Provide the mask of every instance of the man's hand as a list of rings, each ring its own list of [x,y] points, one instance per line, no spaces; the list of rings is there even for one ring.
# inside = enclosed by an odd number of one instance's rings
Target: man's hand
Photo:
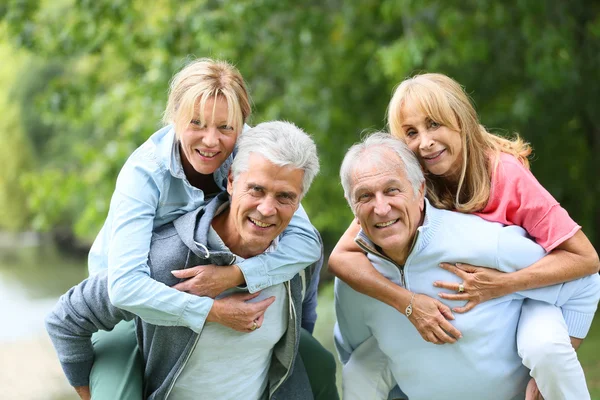
[[[539,390],[535,381],[534,378],[531,378],[526,388],[525,399],[526,400],[544,400],[544,399],[539,391]]]
[[[252,294],[246,293],[234,294],[219,300],[215,300],[207,318],[207,322],[216,322],[235,330],[246,333],[251,332],[261,327],[264,319],[264,314],[269,306],[275,301],[275,297],[273,296],[258,302],[247,302],[257,297],[260,292]]]
[[[75,390],[79,396],[82,400],[91,400],[90,386],[78,386],[73,388],[75,389]]]
[[[437,300],[421,294],[416,294],[413,300],[412,311],[409,320],[415,327],[421,335],[424,340],[435,344],[454,343],[463,335],[448,320],[454,319],[449,307]]]
[[[240,269],[237,265],[226,266],[206,265],[202,265],[186,269],[170,271],[174,276],[181,279],[188,279],[173,286],[177,290],[200,296],[205,296],[213,298],[230,288],[243,284],[245,281]]]
[[[512,293],[511,289],[505,285],[507,283],[506,274],[497,270],[483,267],[473,266],[469,264],[459,263],[454,264],[442,263],[439,266],[443,269],[456,275],[462,279],[464,290],[462,293],[458,293],[458,288],[459,284],[439,281],[434,282],[434,286],[450,290],[457,291],[457,294],[441,293],[438,295],[446,300],[463,301],[467,301],[466,306],[453,308],[453,312],[464,313],[470,310],[480,303]]]

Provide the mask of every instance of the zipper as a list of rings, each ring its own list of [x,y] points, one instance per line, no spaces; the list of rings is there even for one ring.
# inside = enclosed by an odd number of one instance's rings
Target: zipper
[[[355,239],[355,241],[359,247],[365,251],[376,255],[390,262],[399,269],[401,276],[401,285],[405,288],[407,288],[406,285],[404,266],[399,265],[393,260],[385,255],[374,249],[361,239],[361,238]],[[407,261],[408,263],[408,258]]]
[[[167,399],[174,386],[175,383],[181,373],[189,360],[196,347],[200,337],[200,334],[196,334],[196,338],[194,343],[191,349],[188,353],[186,358],[183,363],[178,370],[173,379],[165,395],[165,399]]]
[[[282,377],[269,393],[269,400],[276,391],[282,384],[289,375],[291,371],[297,352],[293,353],[290,362],[287,368],[286,374]],[[297,318],[294,305],[293,304],[293,300],[291,294],[291,285],[290,280],[284,283],[287,289],[290,306],[290,310],[292,310],[294,321],[293,327],[294,331],[294,341],[296,337],[296,320]],[[292,318],[292,315],[289,316]]]

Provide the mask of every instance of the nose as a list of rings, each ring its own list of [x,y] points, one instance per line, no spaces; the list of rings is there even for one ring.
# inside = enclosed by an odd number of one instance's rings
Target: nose
[[[203,133],[202,142],[206,147],[217,147],[217,146],[219,142],[219,137],[220,133],[218,129],[215,127],[206,127]]]
[[[432,136],[428,131],[423,131],[425,132],[420,133],[419,137],[420,137],[419,149],[422,150],[427,150],[433,147],[435,143],[435,141]]]
[[[378,193],[375,197],[375,204],[374,211],[376,215],[380,216],[384,216],[388,214],[391,209],[391,208],[388,201],[385,196],[381,193]]]
[[[257,205],[257,210],[261,215],[265,217],[269,217],[275,215],[276,213],[275,199],[270,196],[266,196],[261,199],[261,200],[258,206]]]

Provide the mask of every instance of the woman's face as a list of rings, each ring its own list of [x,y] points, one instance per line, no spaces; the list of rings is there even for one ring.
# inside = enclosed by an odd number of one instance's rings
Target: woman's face
[[[217,99],[211,98],[206,101],[204,109],[196,112],[203,112],[204,126],[200,123],[201,119],[197,113],[180,136],[180,146],[183,166],[187,177],[191,180],[195,173],[206,175],[214,173],[233,151],[239,132],[232,126],[228,124],[228,108],[227,101],[222,97],[217,97]],[[213,120],[213,105],[215,107]]]
[[[433,120],[411,101],[406,101],[401,108],[402,128],[407,145],[415,154],[426,171],[437,176],[444,177],[455,183],[459,181],[462,164],[462,142],[460,133]]]

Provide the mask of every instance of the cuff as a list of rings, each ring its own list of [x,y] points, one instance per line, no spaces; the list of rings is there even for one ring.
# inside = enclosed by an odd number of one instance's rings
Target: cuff
[[[199,335],[203,328],[214,302],[212,298],[203,296],[193,300],[188,303],[180,317],[180,319],[177,323],[178,326],[186,326]]]
[[[581,339],[585,338],[591,326],[594,317],[594,313],[582,313],[575,311],[569,310],[565,310],[563,307],[563,315],[568,328],[569,336]]]
[[[88,361],[78,362],[62,362],[61,364],[64,372],[69,382],[73,387],[82,386],[89,386],[89,378],[93,363],[93,359]]]
[[[245,260],[237,264],[243,275],[247,288],[250,293],[254,293],[268,287],[272,286],[270,279],[267,273],[266,266],[260,258],[256,256],[250,259]]]

